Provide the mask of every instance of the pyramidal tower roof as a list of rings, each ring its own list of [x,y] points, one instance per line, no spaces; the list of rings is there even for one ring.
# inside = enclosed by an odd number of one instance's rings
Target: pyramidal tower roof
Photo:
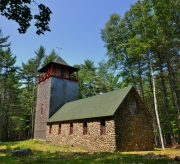
[[[65,62],[59,55],[53,62],[54,63],[60,64],[62,65],[71,66]]]
[[[80,70],[77,68],[73,67],[68,64],[59,56],[54,60],[55,61],[50,62],[46,65],[38,70],[38,72],[44,72],[45,71],[45,67],[46,68],[52,64],[53,63],[66,66],[71,68],[75,71]]]

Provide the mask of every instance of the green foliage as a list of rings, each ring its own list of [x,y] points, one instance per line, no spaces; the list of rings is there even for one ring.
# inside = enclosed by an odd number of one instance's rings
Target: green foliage
[[[2,37],[2,32],[0,29],[0,123],[1,121],[0,128],[0,141],[6,141],[23,140],[28,138],[33,138],[34,123],[37,94],[38,73],[37,70],[42,67],[42,63],[49,62],[53,60],[57,56],[53,50],[47,57],[45,54],[45,48],[41,45],[35,53],[35,57],[30,59],[29,59],[27,63],[23,63],[21,68],[15,66],[16,60],[16,56],[13,55],[10,48],[10,44],[7,43],[9,37]]]
[[[97,67],[94,66],[94,62],[90,60],[86,60],[85,59],[84,64],[76,65],[73,66],[81,70],[78,73],[79,95],[80,100],[81,98],[90,97],[100,93],[105,93],[109,91],[115,90],[115,89],[119,88],[119,77],[117,76],[115,76],[114,71],[110,69],[108,65],[104,61],[97,63],[100,65]]]
[[[167,143],[171,144],[180,141],[179,115],[180,111],[180,77],[180,58],[179,54],[180,46],[180,5],[179,0],[172,0],[174,1],[164,0],[160,1],[156,0],[139,0],[121,17],[115,13],[110,16],[110,18],[101,31],[101,37],[104,42],[107,49],[107,53],[108,61],[99,62],[97,67],[92,60],[85,60],[84,63],[74,66],[80,69],[79,74],[79,98],[83,98],[93,96],[100,93],[100,94],[123,87],[134,85],[140,95],[147,105],[154,117],[154,103],[153,98],[152,77],[151,75],[153,72],[155,81],[158,110],[163,131],[163,135]],[[20,71],[15,65],[16,57],[12,55],[8,41],[9,36],[5,37],[2,36],[2,31],[0,30],[0,106],[0,121],[4,122],[0,126],[0,140],[13,140],[29,138],[33,138],[33,132],[38,78],[37,70],[53,60],[58,56],[53,49],[49,55],[45,55],[45,49],[42,45],[35,53],[35,57],[28,60],[28,63],[23,63]],[[11,1],[3,1],[0,5],[1,13],[8,17],[13,16],[9,19],[16,17],[15,21],[21,19],[20,23],[32,20],[31,16],[28,17],[29,11],[27,4],[35,3],[32,1]],[[41,7],[40,16],[34,17],[40,19],[46,12],[50,14],[50,11],[42,6],[38,6]],[[25,32],[30,24],[20,26],[20,32]],[[155,119],[154,126],[155,135],[158,132]],[[17,8],[17,13],[20,12],[19,16],[11,15]],[[21,16],[26,9],[27,15]],[[41,26],[41,22],[37,22],[37,27]],[[22,14],[19,10],[23,10]],[[45,23],[45,31],[47,24]],[[158,134],[156,139],[158,142]],[[25,20],[26,16],[29,19]],[[9,9],[9,7],[14,7]],[[40,158],[39,160],[44,160]]]
[[[180,18],[179,14],[180,10],[179,0],[170,1],[166,0],[161,1],[155,0],[145,0],[141,1],[139,0],[124,14],[126,15],[122,18],[117,14],[112,14],[105,26],[101,31],[101,37],[104,42],[107,49],[108,65],[116,70],[116,75],[121,77],[122,82],[121,86],[134,85],[139,92],[142,98],[146,103],[152,112],[153,112],[152,108],[154,108],[152,90],[152,80],[151,73],[154,72],[157,89],[157,102],[161,118],[161,122],[163,123],[164,133],[168,134],[172,144],[174,143],[174,134],[178,138],[177,134],[180,134],[179,127],[180,96],[179,89],[179,65],[180,61],[179,54],[179,40],[180,42],[179,23]]]
[[[8,38],[8,37],[3,38],[2,36],[2,39],[0,39],[2,47],[4,47],[4,49],[0,48],[0,76],[0,107],[1,105],[0,112],[0,123],[1,121],[0,128],[0,140],[7,141],[13,136],[13,129],[14,123],[10,118],[13,114],[20,106],[18,103],[20,102],[19,92],[19,88],[21,85],[19,82],[19,78],[17,74],[18,68],[15,64],[16,60],[16,56],[13,56],[9,47],[8,48],[9,44],[6,43]]]
[[[44,61],[43,59],[42,67],[49,63],[50,62],[54,61],[58,56],[59,55],[55,52],[54,48],[48,56],[45,56]]]
[[[110,67],[108,65],[105,61],[102,61],[98,63],[97,72],[97,83],[98,89],[97,87],[98,93],[105,93],[109,91],[112,91],[118,88],[120,88],[119,77],[120,76],[117,76],[114,70]]]
[[[97,94],[96,91],[96,67],[94,66],[94,62],[90,60],[85,60],[84,64],[77,65],[73,66],[80,69],[80,70],[78,74],[78,79],[79,83],[78,81],[79,87],[79,98],[83,98],[92,96]]]
[[[20,26],[18,29],[19,33],[26,33],[26,30],[29,28],[31,20],[34,19],[36,20],[35,25],[37,29],[36,33],[39,35],[42,34],[44,34],[45,31],[50,31],[49,24],[50,18],[50,14],[52,14],[51,10],[49,8],[42,4],[38,4],[33,0],[23,0],[19,1],[11,0],[1,0],[0,7],[0,9],[1,15],[6,17],[7,19],[16,21],[19,25]],[[34,4],[38,6],[39,13],[34,15],[32,15],[31,10],[34,10],[30,7]]]
[[[9,37],[10,36],[3,37],[1,28],[0,30],[0,49],[4,47],[9,47],[10,45],[10,43],[6,43]]]

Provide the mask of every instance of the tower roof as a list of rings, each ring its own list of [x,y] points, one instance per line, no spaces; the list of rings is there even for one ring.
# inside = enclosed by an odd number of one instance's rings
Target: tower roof
[[[71,68],[75,71],[78,71],[79,69],[71,66],[64,61],[59,55],[54,61],[50,62],[46,65],[37,71],[40,72],[44,72],[45,71],[45,67],[46,68],[52,64],[53,63],[66,66]]]
[[[60,64],[62,65],[71,66],[65,62],[59,55],[53,62],[54,63]]]

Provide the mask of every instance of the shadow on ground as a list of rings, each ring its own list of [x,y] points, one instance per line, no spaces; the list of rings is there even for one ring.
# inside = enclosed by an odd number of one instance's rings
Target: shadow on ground
[[[138,154],[123,154],[118,152],[116,153],[89,153],[69,152],[57,152],[51,153],[47,151],[33,151],[33,154],[25,157],[11,157],[10,154],[11,150],[7,147],[7,149],[1,149],[0,152],[0,163],[3,164],[18,164],[22,163],[31,164],[58,164],[62,164],[66,163],[70,164],[92,164],[96,163],[103,164],[159,164],[169,164],[174,163],[172,159],[165,155],[145,154],[142,155]]]

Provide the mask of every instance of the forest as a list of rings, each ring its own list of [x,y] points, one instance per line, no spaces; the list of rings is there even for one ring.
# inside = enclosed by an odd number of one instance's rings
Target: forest
[[[141,96],[153,116],[153,123],[155,146],[162,143],[161,134],[165,145],[174,145],[180,142],[180,84],[180,77],[180,0],[139,0],[133,4],[123,17],[116,13],[112,14],[102,29],[100,29],[100,36],[104,43],[104,45],[107,50],[106,54],[108,61],[102,60],[96,66],[92,60],[87,59],[81,64],[76,64],[73,66],[80,69],[78,74],[79,80],[79,99],[114,90],[128,86],[133,85]],[[38,78],[38,74],[37,70],[54,59],[59,55],[53,50],[48,56],[45,51],[45,47],[41,46],[35,51],[34,58],[29,59],[28,61],[20,66],[16,66],[16,56],[14,56],[8,40],[10,36],[2,36],[2,29],[0,32],[0,119],[0,141],[15,141],[33,138],[34,123]],[[162,130],[158,129],[160,125]],[[157,116],[155,108],[158,112]],[[160,121],[158,124],[158,117]]]

